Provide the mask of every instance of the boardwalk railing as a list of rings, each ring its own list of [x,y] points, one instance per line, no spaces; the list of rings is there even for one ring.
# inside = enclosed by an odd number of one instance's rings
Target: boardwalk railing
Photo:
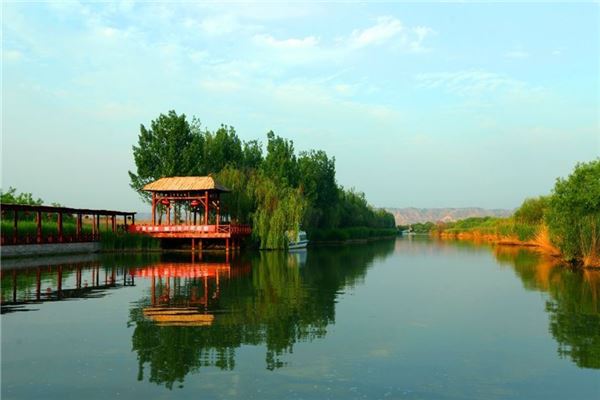
[[[104,217],[104,231],[115,231],[119,229],[128,230],[127,226],[135,223],[135,212],[127,212],[110,210],[84,209],[38,205],[29,205],[0,203],[2,230],[0,241],[2,246],[9,245],[62,243],[99,241],[101,233],[101,218]],[[117,224],[118,217],[122,217],[122,224]],[[70,228],[65,231],[65,227]]]

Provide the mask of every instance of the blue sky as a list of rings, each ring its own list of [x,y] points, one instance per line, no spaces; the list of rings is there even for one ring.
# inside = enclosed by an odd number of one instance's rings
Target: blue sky
[[[384,206],[514,208],[526,197],[549,193],[557,176],[567,176],[576,163],[600,156],[599,3],[390,3],[360,4],[350,2],[292,3],[284,6],[278,2],[149,2],[6,2],[2,4],[2,188],[13,186],[47,200],[73,206],[147,210],[129,186],[128,170],[134,170],[131,146],[136,144],[139,126],[172,109],[200,119],[204,126],[214,130],[222,123],[233,125],[242,139],[265,139],[269,130],[294,141],[297,150],[323,149],[336,158],[338,183],[364,191],[373,205]]]

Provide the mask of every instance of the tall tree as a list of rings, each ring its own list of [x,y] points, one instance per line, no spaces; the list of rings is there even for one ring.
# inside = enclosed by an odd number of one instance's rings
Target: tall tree
[[[270,130],[267,135],[268,140],[267,147],[267,154],[263,163],[262,168],[266,176],[274,180],[278,185],[294,187],[297,187],[299,175],[297,159],[294,150],[293,141],[277,136]]]
[[[233,127],[225,125],[221,125],[221,127],[214,133],[205,132],[205,141],[204,158],[207,173],[217,173],[227,166],[242,167],[243,159],[242,143]]]
[[[338,189],[335,178],[335,158],[329,158],[325,152],[312,150],[313,151],[301,153],[298,160],[299,174],[299,184],[307,200],[308,204],[304,220],[304,224],[305,228],[329,226],[334,223],[333,218],[334,210],[338,201]]]
[[[142,123],[137,146],[133,146],[134,159],[137,169],[136,173],[129,171],[131,181],[130,186],[138,192],[144,200],[149,201],[149,195],[141,189],[145,184],[165,176],[186,176],[204,174],[201,156],[204,146],[204,138],[200,133],[198,120],[193,121],[193,127],[186,119],[185,114],[177,115],[176,111],[169,111],[167,115],[162,114],[156,119],[151,122],[149,130]]]

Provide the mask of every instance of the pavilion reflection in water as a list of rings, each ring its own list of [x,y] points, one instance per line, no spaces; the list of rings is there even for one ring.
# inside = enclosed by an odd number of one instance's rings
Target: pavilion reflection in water
[[[164,263],[137,269],[130,270],[130,276],[151,280],[151,304],[143,308],[143,316],[147,319],[154,321],[160,326],[206,326],[212,324],[215,317],[213,313],[209,312],[209,308],[220,296],[220,280],[232,278],[232,265],[228,262],[214,263]],[[235,276],[249,271],[250,265],[233,270]]]

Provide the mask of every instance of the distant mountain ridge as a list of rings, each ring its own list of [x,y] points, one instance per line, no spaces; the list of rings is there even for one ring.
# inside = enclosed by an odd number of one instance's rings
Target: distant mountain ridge
[[[385,208],[385,210],[393,214],[397,225],[406,225],[415,223],[434,222],[451,222],[472,217],[484,217],[488,216],[497,217],[507,217],[513,214],[513,210],[499,209],[487,209],[474,207],[470,208],[416,208],[410,207],[408,208]]]

